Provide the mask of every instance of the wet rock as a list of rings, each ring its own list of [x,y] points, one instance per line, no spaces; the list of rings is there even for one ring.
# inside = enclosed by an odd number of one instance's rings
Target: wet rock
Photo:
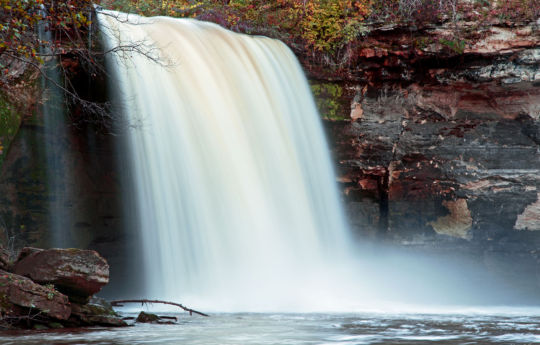
[[[87,302],[92,295],[100,291],[102,287],[108,283],[109,277],[109,267],[106,261],[97,252],[89,250],[71,249],[54,249],[44,250],[33,248],[24,248],[14,266],[13,271],[18,274],[28,277],[40,284],[54,284],[58,290],[69,296],[71,301],[82,303]]]
[[[28,278],[15,274],[0,270],[0,310],[4,313],[10,315],[20,315],[20,307],[37,310],[45,315],[61,320],[67,320],[71,313],[68,297],[55,290],[52,286],[45,286],[39,285],[33,282]]]
[[[137,317],[135,321],[141,323],[146,323],[165,324],[174,324],[177,319],[174,317],[158,316],[158,315],[141,311]]]
[[[96,296],[92,296],[87,304],[91,305],[98,306],[102,308],[107,311],[108,314],[116,316],[119,316],[119,314],[115,312],[112,306],[108,301],[103,298],[98,297]]]
[[[154,314],[143,312],[141,311],[136,319],[136,322],[143,323],[154,323],[159,321],[161,319],[155,314]]]
[[[113,309],[109,303],[100,298],[92,297],[89,303],[83,305],[75,303],[70,304],[72,313],[70,319],[70,324],[78,326],[93,326],[97,325],[101,326],[118,327],[128,326],[125,322]]]

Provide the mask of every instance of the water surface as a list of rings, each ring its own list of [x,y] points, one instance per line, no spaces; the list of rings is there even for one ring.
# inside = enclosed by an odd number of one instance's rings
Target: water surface
[[[268,345],[339,344],[343,345],[380,344],[540,344],[540,314],[524,310],[520,310],[502,313],[432,314],[386,314],[376,313],[342,314],[217,314],[208,318],[180,315],[178,325],[160,325],[138,324],[132,327],[117,329],[97,328],[85,331],[78,330],[48,331],[25,333],[10,333],[0,335],[0,345],[40,345],[44,344],[65,345],[133,345],[138,344],[185,345]]]

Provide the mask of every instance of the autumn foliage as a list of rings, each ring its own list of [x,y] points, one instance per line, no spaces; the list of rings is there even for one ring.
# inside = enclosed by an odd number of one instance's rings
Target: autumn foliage
[[[19,61],[42,63],[44,56],[40,49],[45,46],[51,50],[53,55],[61,54],[65,51],[79,51],[86,46],[86,32],[92,24],[92,6],[101,4],[105,7],[149,16],[162,15],[177,17],[189,17],[212,21],[236,31],[254,34],[263,34],[282,39],[288,43],[321,52],[329,53],[338,51],[367,32],[367,23],[409,23],[414,25],[465,19],[481,22],[491,22],[495,20],[535,20],[540,14],[540,0],[507,0],[503,1],[481,0],[468,1],[458,0],[239,0],[67,0],[60,1],[43,0],[0,0],[0,83],[8,82],[10,74],[10,65]],[[39,37],[39,28],[55,34],[50,43]]]
[[[11,82],[20,70],[20,64],[41,65],[45,60],[69,51],[79,51],[87,47],[86,32],[91,23],[91,15],[94,2],[89,0],[73,0],[61,1],[39,0],[0,0],[0,83],[4,85]]]
[[[50,97],[51,92],[62,94],[65,106],[69,109],[71,120],[78,123],[93,122],[103,124],[109,115],[106,102],[102,100],[97,101],[88,90],[94,81],[104,74],[102,61],[104,53],[100,47],[95,20],[95,5],[100,1],[84,0],[0,0],[0,101],[0,106],[12,109],[20,109],[19,113],[25,116],[32,114],[35,109],[39,109],[39,104]],[[0,115],[7,116],[5,110]],[[0,118],[0,128],[4,122]]]
[[[372,25],[398,24],[419,27],[426,24],[465,21],[470,21],[483,25],[504,21],[535,21],[540,15],[540,0],[339,0],[120,0],[0,0],[0,90],[12,86],[27,65],[38,69],[48,59],[76,56],[76,60],[92,66],[94,54],[90,45],[93,22],[93,7],[100,4],[107,8],[150,16],[163,15],[177,17],[188,17],[211,21],[238,32],[265,35],[283,40],[291,47],[325,57],[332,61],[345,61],[352,45],[359,43]]]
[[[284,40],[290,45],[311,49],[315,52],[330,54],[338,53],[366,33],[368,24],[397,24],[420,26],[433,23],[456,22],[462,20],[471,20],[486,25],[506,20],[536,20],[540,14],[540,0],[358,0],[275,0],[271,1],[257,0],[110,0],[104,2],[106,6],[117,9],[149,16],[164,15],[179,17],[191,17],[215,22],[234,31],[256,34],[263,34]]]
[[[181,17],[193,17],[203,20],[209,20],[236,31],[255,34],[265,34],[292,42],[296,40],[317,51],[328,51],[337,49],[358,36],[362,32],[365,19],[369,16],[373,0],[277,0],[273,1],[253,0],[232,0],[228,1],[212,0],[195,1],[183,0],[157,1],[126,0],[108,1],[114,8],[146,15],[165,15]]]

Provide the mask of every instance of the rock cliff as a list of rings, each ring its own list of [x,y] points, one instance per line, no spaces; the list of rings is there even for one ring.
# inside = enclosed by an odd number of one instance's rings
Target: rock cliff
[[[526,24],[489,26],[481,31],[465,24],[468,34],[463,40],[451,37],[452,29],[447,27],[410,28],[382,27],[373,30],[361,45],[351,52],[353,63],[330,70],[307,57],[302,59],[311,80],[326,123],[329,139],[338,168],[338,177],[351,224],[360,238],[376,238],[417,248],[455,251],[457,255],[467,254],[484,263],[487,269],[500,272],[523,283],[530,292],[540,287],[540,39],[538,23]]]

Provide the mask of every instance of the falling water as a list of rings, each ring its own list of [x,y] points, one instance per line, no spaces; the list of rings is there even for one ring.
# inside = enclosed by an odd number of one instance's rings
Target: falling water
[[[48,212],[49,224],[51,236],[50,245],[56,247],[67,247],[73,245],[70,231],[71,217],[68,203],[70,198],[70,173],[71,151],[68,145],[68,131],[63,93],[59,87],[62,83],[58,62],[55,57],[47,57],[43,69],[43,76],[41,80],[41,86],[44,93],[43,102],[41,109],[45,137],[44,144],[46,156],[46,164],[47,190],[49,202]],[[44,56],[51,55],[50,47],[53,41],[52,34],[46,27],[46,22],[41,22],[38,28],[38,33],[42,44],[40,53]]]
[[[287,308],[304,302],[313,304],[322,297],[317,290],[331,281],[324,268],[346,251],[347,239],[346,227],[339,203],[328,149],[317,111],[305,76],[293,53],[282,43],[273,39],[236,34],[214,24],[185,19],[128,17],[115,12],[101,12],[100,21],[108,48],[131,45],[131,52],[119,52],[114,56],[117,82],[125,113],[133,127],[129,132],[129,152],[134,170],[137,202],[141,226],[148,296],[194,301],[220,309],[262,310]],[[314,295],[306,296],[306,286],[315,291]]]

